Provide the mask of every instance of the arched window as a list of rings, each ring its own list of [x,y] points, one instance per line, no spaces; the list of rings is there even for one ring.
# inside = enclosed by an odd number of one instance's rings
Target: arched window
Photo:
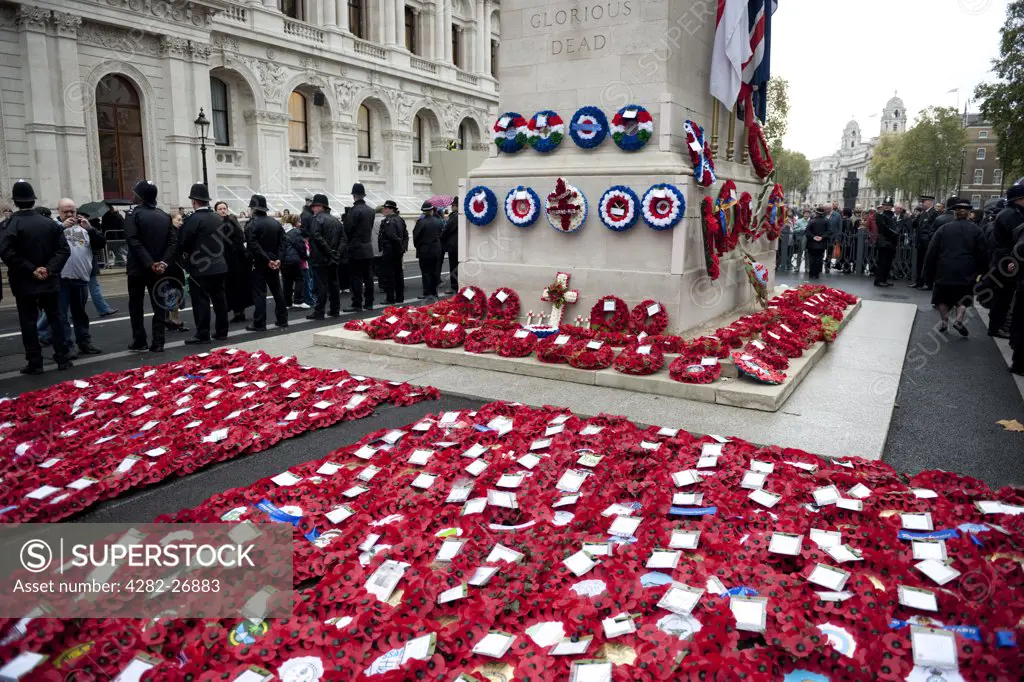
[[[293,152],[308,152],[307,103],[305,96],[294,90],[290,95],[288,101],[289,123],[288,128],[289,150]]]
[[[363,4],[363,0],[348,0],[349,24],[350,31],[358,38],[365,39],[365,30]]]
[[[227,86],[223,81],[215,77],[210,77],[211,97],[212,127],[216,145],[230,146],[228,101]]]
[[[140,98],[134,85],[122,76],[108,75],[98,83],[96,93],[96,109],[104,199],[131,198],[133,184],[145,176],[144,146],[143,142]]]
[[[372,149],[371,144],[370,112],[366,105],[361,105],[358,112],[358,123],[357,152],[359,158],[371,158]]]
[[[894,113],[894,117],[897,119],[899,119],[900,115],[899,110],[895,110]]]
[[[459,149],[466,149],[467,145],[468,136],[468,132],[466,124],[464,120],[459,126],[458,133],[458,141]]]
[[[423,163],[423,119],[418,113],[414,118],[413,123],[413,163]]]

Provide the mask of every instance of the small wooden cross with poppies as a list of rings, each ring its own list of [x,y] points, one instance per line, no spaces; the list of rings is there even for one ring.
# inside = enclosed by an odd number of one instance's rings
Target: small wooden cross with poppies
[[[582,209],[577,193],[568,189],[564,178],[558,178],[554,192],[548,195],[547,210],[550,216],[557,219],[561,230],[565,232],[571,231],[573,221]]]
[[[577,303],[579,296],[579,291],[569,289],[569,284],[571,277],[570,273],[558,272],[553,283],[546,288],[542,295],[541,301],[552,303],[552,312],[549,321],[549,325],[555,327],[560,326],[565,304]]]

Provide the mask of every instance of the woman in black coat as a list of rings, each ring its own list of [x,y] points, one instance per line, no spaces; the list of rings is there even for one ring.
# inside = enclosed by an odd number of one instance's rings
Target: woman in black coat
[[[816,210],[815,218],[808,223],[805,234],[806,242],[808,269],[810,279],[819,279],[822,268],[830,230],[830,226],[825,207],[819,206]]]
[[[932,303],[937,306],[941,317],[940,332],[947,332],[950,312],[955,308],[957,312],[953,327],[965,338],[969,333],[963,322],[967,308],[973,305],[974,289],[978,276],[985,273],[988,263],[988,256],[985,238],[981,228],[970,220],[972,207],[970,201],[960,200],[955,205],[955,220],[944,224],[933,235],[926,254],[924,266],[925,281],[934,282]]]
[[[234,314],[230,322],[246,322],[245,309],[252,305],[251,281],[252,263],[244,247],[244,231],[236,217],[229,212],[228,205],[223,201],[218,201],[215,206],[215,210],[230,227],[231,233],[238,238],[233,237],[225,245],[225,258],[228,268],[228,276],[226,286],[226,291],[228,307]],[[241,251],[237,247],[238,242],[242,244]]]

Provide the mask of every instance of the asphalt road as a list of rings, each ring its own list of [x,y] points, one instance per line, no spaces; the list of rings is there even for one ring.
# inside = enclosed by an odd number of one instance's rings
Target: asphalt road
[[[975,477],[995,487],[1010,485],[1024,486],[1024,434],[1006,431],[997,421],[1015,419],[1024,424],[1024,401],[1008,371],[1007,365],[975,309],[970,310],[966,319],[970,337],[965,339],[951,330],[946,336],[938,333],[939,316],[930,303],[931,293],[908,288],[904,281],[891,288],[874,288],[871,278],[853,275],[823,274],[820,282],[871,300],[912,304],[918,307],[898,391],[896,406],[882,460],[911,476],[923,470],[941,469]],[[803,283],[806,279],[780,276],[779,283]]]

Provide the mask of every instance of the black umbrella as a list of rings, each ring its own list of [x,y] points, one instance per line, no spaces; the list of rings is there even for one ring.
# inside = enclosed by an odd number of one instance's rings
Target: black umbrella
[[[113,200],[96,201],[88,203],[78,207],[78,213],[90,217],[99,217],[106,213],[109,206],[130,206],[133,202],[123,199],[111,199]]]
[[[1000,197],[995,197],[997,198],[992,198],[986,201],[984,205],[984,211],[994,211],[1000,207],[1000,201],[1005,203],[1005,199]]]

